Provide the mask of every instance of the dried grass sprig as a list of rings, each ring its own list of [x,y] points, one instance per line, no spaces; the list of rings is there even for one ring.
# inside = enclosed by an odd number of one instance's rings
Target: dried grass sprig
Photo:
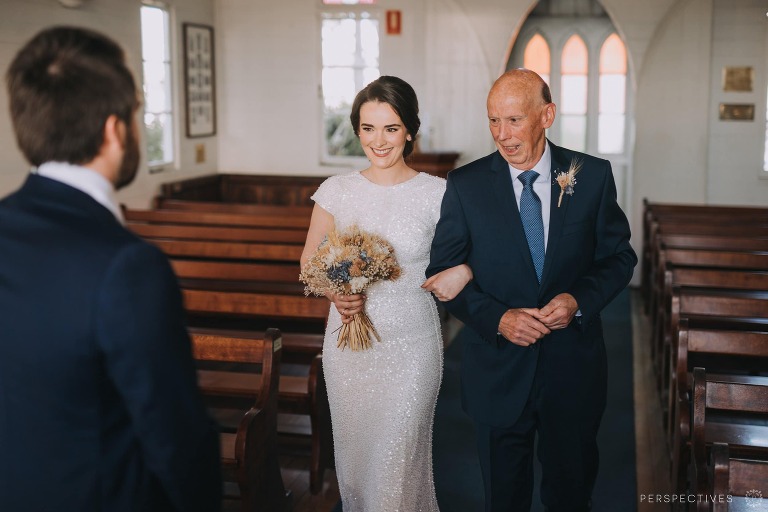
[[[571,163],[567,172],[561,172],[556,175],[556,179],[561,189],[558,201],[558,207],[559,209],[564,194],[573,195],[574,191],[574,187],[577,183],[575,177],[577,173],[582,169],[583,162],[575,158],[571,162]]]

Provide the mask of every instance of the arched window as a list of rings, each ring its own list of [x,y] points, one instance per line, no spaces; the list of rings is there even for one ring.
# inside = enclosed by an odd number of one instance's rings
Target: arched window
[[[624,44],[617,34],[613,33],[605,41],[600,51],[599,70],[599,107],[598,130],[598,151],[603,154],[619,154],[624,152],[625,134],[627,56]]]
[[[588,54],[587,47],[582,38],[574,33],[567,41],[563,48],[561,63],[561,142],[563,146],[579,151],[586,151],[587,114]]]
[[[526,46],[524,53],[524,59],[523,66],[537,73],[549,84],[550,79],[551,59],[549,46],[541,34],[537,33],[531,38]]]

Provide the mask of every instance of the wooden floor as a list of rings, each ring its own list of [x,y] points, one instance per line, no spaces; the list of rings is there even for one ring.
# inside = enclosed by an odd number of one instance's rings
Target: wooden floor
[[[340,499],[335,472],[326,470],[322,491],[316,495],[312,495],[309,490],[309,473],[308,469],[309,461],[308,457],[297,455],[282,455],[280,462],[284,485],[292,491],[292,498],[293,512],[331,512]]]
[[[632,304],[635,420],[636,441],[637,485],[638,492],[637,507],[638,512],[653,512],[670,511],[670,506],[663,502],[649,502],[650,497],[669,496],[671,492],[670,480],[669,455],[663,430],[661,405],[655,382],[655,377],[650,354],[650,329],[649,320],[643,313],[642,301],[638,291],[634,290],[631,297]]]
[[[648,319],[642,314],[642,305],[637,291],[632,291],[632,302],[635,420],[636,440],[637,484],[636,511],[641,512],[669,512],[669,505],[662,503],[649,503],[648,496],[670,495],[670,482],[668,466],[668,454],[663,433],[661,410],[650,360]],[[293,492],[293,512],[331,512],[339,499],[338,486],[333,472],[327,472],[322,493],[315,495],[309,494],[308,458],[296,455],[286,455],[280,458],[285,486]],[[627,504],[620,510],[635,510],[634,506]],[[454,333],[456,329],[452,326],[446,331]]]

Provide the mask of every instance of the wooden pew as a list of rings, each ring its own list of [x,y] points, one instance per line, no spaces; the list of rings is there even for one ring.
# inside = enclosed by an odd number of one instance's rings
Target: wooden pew
[[[189,240],[199,241],[203,240],[214,241],[247,242],[293,244],[303,246],[306,239],[306,231],[297,229],[258,228],[199,225],[152,224],[127,221],[126,227],[140,237],[147,239],[156,239]]]
[[[708,512],[754,512],[761,509],[768,509],[768,494],[761,491],[768,481],[768,460],[762,460],[738,458],[731,458],[729,444],[716,442],[712,446],[712,467],[706,472],[712,476],[712,490],[711,495],[715,497]],[[719,499],[720,496],[725,496],[725,500]]]
[[[282,214],[276,213],[262,214],[240,213],[230,213],[199,211],[169,210],[142,210],[124,209],[123,214],[126,221],[160,224],[207,225],[238,227],[252,227],[295,229],[305,231],[309,228],[310,216],[298,215],[293,212],[291,207],[285,207],[286,211]]]
[[[672,292],[674,287],[698,288],[717,288],[725,290],[737,290],[768,291],[768,270],[755,270],[724,267],[728,262],[715,262],[711,259],[704,263],[713,263],[720,266],[711,266],[696,267],[694,261],[682,258],[668,263],[665,270],[663,287],[659,293],[660,298],[655,301],[657,305],[651,318],[652,357],[658,369],[670,368],[659,358],[666,354],[671,354],[670,349],[675,328],[671,320],[672,308]],[[662,383],[661,374],[657,372],[660,388]],[[752,262],[758,265],[761,260]],[[682,264],[676,263],[683,260]]]
[[[657,261],[651,286],[651,295],[650,308],[652,315],[652,321],[655,321],[655,315],[664,304],[660,304],[664,295],[666,272],[671,266],[700,267],[718,269],[768,270],[768,252],[760,251],[741,250],[737,247],[724,250],[684,249],[673,249],[661,248],[656,254]]]
[[[660,380],[660,391],[662,392],[663,404],[666,404],[666,393],[670,388],[669,379],[673,362],[677,357],[676,349],[678,340],[671,334],[677,332],[681,318],[688,317],[718,317],[736,322],[762,324],[768,323],[768,291],[728,290],[713,288],[673,287],[670,314],[670,342],[664,345],[664,352],[661,357],[662,365],[658,370],[662,376]]]
[[[267,511],[286,511],[290,509],[290,493],[285,490],[280,472],[276,449],[277,390],[281,353],[280,332],[271,328],[260,338],[208,333],[192,334],[193,354],[197,363],[210,362],[244,365],[259,365],[258,371],[251,367],[249,373],[240,365],[238,374],[225,369],[211,370],[198,370],[199,377],[207,373],[208,377],[199,378],[199,387],[210,405],[229,398],[239,398],[242,409],[235,412],[237,421],[233,432],[221,432],[220,437],[222,466],[225,482],[235,482],[237,487],[224,485],[224,498],[240,498],[242,511],[262,510]],[[227,378],[235,375],[245,376],[240,380]]]
[[[652,259],[656,244],[654,238],[658,234],[707,235],[736,236],[740,233],[744,237],[766,236],[763,226],[768,225],[768,208],[760,207],[738,207],[652,203],[643,199],[643,223],[641,261],[642,276],[641,283],[646,312],[650,311],[650,295]],[[662,223],[666,224],[663,229],[659,229]],[[749,226],[755,228],[750,231]]]
[[[313,493],[319,492],[322,486],[324,468],[333,468],[333,453],[330,421],[321,356],[324,327],[329,308],[327,299],[303,296],[304,287],[298,280],[299,270],[298,260],[303,246],[310,209],[282,207],[252,205],[250,213],[202,212],[192,210],[141,212],[126,215],[129,227],[157,245],[169,255],[185,297],[185,305],[193,329],[222,328],[246,330],[257,334],[274,322],[281,327],[285,362],[304,365],[308,374],[281,374],[278,389],[278,431],[283,439],[287,433],[308,435],[310,444],[310,488]],[[288,414],[298,414],[310,419],[303,432],[286,420]],[[271,228],[252,227],[263,224],[271,226],[280,224],[269,219],[289,219],[281,227]],[[172,224],[174,222],[187,222],[200,224]]]
[[[231,213],[241,213],[261,215],[293,215],[302,217],[311,218],[312,206],[284,206],[260,204],[236,203],[231,203],[208,201],[185,200],[160,197],[156,197],[153,205],[155,210],[203,211],[208,212]]]
[[[332,435],[327,395],[322,369],[322,358],[321,354],[323,335],[301,332],[294,335],[294,358],[302,357],[310,360],[308,375],[280,375],[278,387],[278,409],[281,414],[277,432],[287,432],[292,438],[302,434],[310,439],[310,489],[314,494],[321,490],[325,468],[334,468]],[[213,318],[217,330],[224,328],[236,328],[253,332],[262,329],[265,321],[280,325],[289,320],[313,321],[321,332],[328,314],[329,304],[325,298],[244,292],[192,289],[182,289],[186,311],[190,314],[207,315]],[[297,431],[284,414],[300,414],[309,417],[309,432]],[[199,325],[191,328],[192,332],[210,332]]]
[[[180,285],[183,289],[287,295],[300,297],[304,300],[314,300],[317,298],[305,298],[304,287],[298,280],[299,270],[298,264],[241,263],[237,262],[171,259],[171,265],[179,280]],[[299,332],[283,329],[283,344],[285,351],[283,358],[288,362],[310,364],[315,355],[322,351],[324,321],[311,317],[316,326],[315,332]],[[238,324],[258,331],[264,327],[254,321],[249,327],[246,320],[241,320]],[[188,307],[188,311],[206,314],[213,313],[208,307],[199,312]],[[329,308],[328,302],[320,300],[325,306],[326,317]],[[257,315],[260,319],[266,315],[262,314]]]
[[[673,328],[668,319],[671,311],[671,288],[676,285],[675,279],[687,275],[681,272],[675,274],[674,269],[679,267],[690,268],[704,268],[712,270],[753,270],[759,272],[768,271],[768,253],[756,252],[712,251],[674,249],[662,251],[659,268],[662,272],[654,285],[651,320],[652,329],[651,352],[652,358],[658,366],[666,363],[664,357],[669,354],[669,345]],[[738,282],[723,282],[709,286],[739,289]],[[705,284],[700,284],[694,279],[688,279],[686,286],[708,286]],[[663,371],[657,374],[660,384],[666,376],[664,372],[668,367],[662,366]],[[753,289],[748,278],[742,285],[749,289]],[[756,273],[755,278],[760,278]],[[712,279],[717,278],[713,274]]]
[[[651,312],[652,302],[653,285],[659,277],[659,259],[663,251],[675,249],[715,251],[750,252],[768,252],[768,235],[762,238],[758,238],[753,235],[748,236],[720,235],[701,235],[675,234],[659,234],[656,238],[654,244],[650,249],[648,268],[643,270],[649,282],[648,287],[648,296],[644,298],[647,313]]]
[[[691,462],[693,490],[696,494],[703,493],[712,488],[707,475],[707,450],[714,442],[727,443],[731,451],[735,455],[765,459],[768,455],[768,377],[759,383],[753,379],[748,383],[740,382],[733,377],[708,374],[704,368],[696,367],[693,372],[694,387],[693,392],[692,456]],[[730,421],[733,415],[739,415],[739,420]]]
[[[745,379],[759,368],[768,368],[768,324],[748,324],[712,319],[697,319],[681,318],[677,336],[678,342],[675,374],[670,391],[670,410],[668,415],[670,422],[667,428],[670,437],[671,469],[673,488],[677,492],[685,492],[687,462],[689,455],[690,430],[691,420],[690,413],[692,373],[694,366],[706,365],[712,371],[719,373],[737,373]]]
[[[221,260],[240,260],[270,262],[298,262],[303,249],[302,244],[232,242],[212,240],[185,240],[163,239],[147,239],[152,243],[157,246],[170,258],[187,258]]]

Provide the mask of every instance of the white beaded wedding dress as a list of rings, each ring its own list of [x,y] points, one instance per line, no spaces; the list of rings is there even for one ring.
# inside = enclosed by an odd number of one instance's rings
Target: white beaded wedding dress
[[[391,243],[403,272],[399,280],[374,283],[367,289],[365,310],[381,338],[381,343],[373,341],[373,348],[363,351],[336,348],[341,319],[335,307],[331,306],[323,350],[323,364],[331,410],[336,467],[344,512],[437,512],[432,466],[432,432],[435,406],[442,375],[443,346],[437,308],[431,294],[421,289],[445,186],[444,180],[423,173],[395,186],[378,186],[358,172],[330,177],[311,198],[320,206],[334,216],[336,228],[342,230],[353,224],[383,237]]]

